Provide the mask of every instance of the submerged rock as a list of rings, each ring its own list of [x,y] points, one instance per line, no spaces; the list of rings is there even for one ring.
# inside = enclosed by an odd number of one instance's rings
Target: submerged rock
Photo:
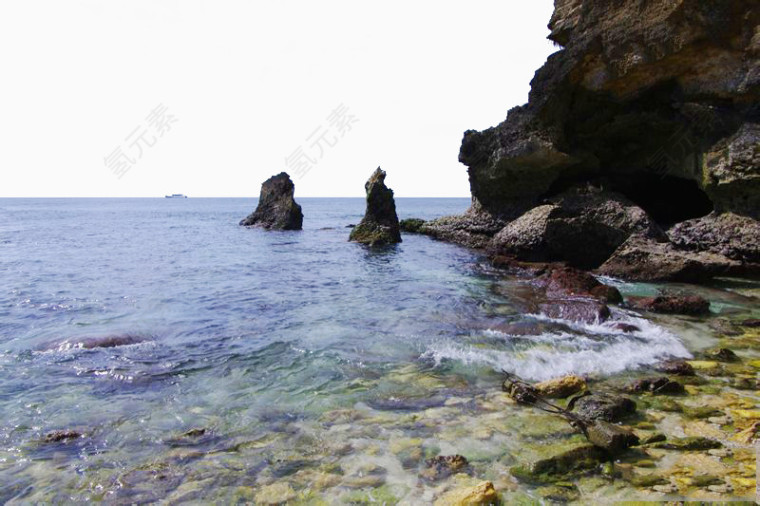
[[[619,322],[612,325],[612,328],[620,331],[625,333],[629,333],[638,332],[642,329],[636,325]]]
[[[639,438],[633,432],[629,430],[602,420],[595,420],[585,426],[585,434],[588,440],[596,446],[603,449],[612,456],[617,455],[625,451],[631,447],[639,444]]]
[[[297,497],[297,494],[289,484],[281,482],[277,482],[272,484],[263,486],[257,491],[255,496],[256,504],[269,505],[276,505],[288,503]]]
[[[253,213],[240,222],[240,226],[253,226],[275,230],[302,230],[303,216],[301,206],[294,201],[295,187],[288,174],[283,172],[265,181],[262,185],[258,205]]]
[[[428,480],[436,481],[447,478],[453,474],[463,471],[470,465],[466,458],[460,455],[452,455],[450,456],[438,456],[425,461],[426,469],[422,471],[421,475]]]
[[[385,182],[386,173],[378,167],[365,185],[367,206],[364,218],[351,232],[349,240],[355,242],[372,245],[392,244],[401,242],[400,227],[396,211],[392,190],[386,187]]]
[[[684,360],[668,360],[656,365],[654,369],[660,372],[681,376],[694,376],[695,372],[693,366]]]
[[[682,451],[702,451],[712,449],[722,448],[723,445],[718,441],[703,437],[686,437],[684,438],[670,438],[666,441],[655,443],[651,445],[652,448]]]
[[[588,187],[573,189],[551,199],[551,203],[534,208],[510,223],[494,237],[490,248],[495,254],[514,255],[519,259],[534,261],[566,261],[575,267],[594,268],[599,266],[632,234],[637,233],[660,240],[667,238],[664,233],[643,210],[621,195]]]
[[[659,377],[657,378],[645,378],[636,380],[625,387],[626,392],[637,393],[668,394],[675,394],[677,395],[686,393],[683,384],[671,380],[666,377]]]
[[[536,279],[535,284],[545,288],[547,297],[561,297],[576,296],[596,298],[608,303],[619,303],[623,301],[622,295],[616,288],[605,285],[596,279],[593,275],[575,268],[564,266],[555,266],[549,268],[547,273]]]
[[[43,347],[43,350],[58,350],[62,351],[72,349],[87,349],[112,348],[137,344],[142,343],[148,340],[144,337],[126,334],[124,335],[119,335],[99,337],[75,338],[68,339],[59,343],[49,344]]]
[[[586,419],[595,420],[603,420],[609,422],[616,422],[636,413],[636,403],[626,397],[600,393],[602,394],[594,394],[578,398],[569,407],[572,411]]]
[[[718,275],[729,273],[741,268],[741,263],[717,254],[708,252],[694,252],[678,250],[670,242],[656,242],[638,235],[633,235],[612,254],[612,256],[597,270],[601,274],[636,281],[665,281],[698,282],[708,280]]]
[[[494,484],[488,481],[484,481],[474,486],[457,488],[444,494],[434,502],[434,506],[488,506],[500,504],[499,497],[494,488]]]
[[[525,466],[517,466],[510,469],[511,474],[517,478],[529,482],[544,481],[552,475],[563,475],[578,471],[593,469],[609,458],[608,454],[601,448],[592,444],[580,445],[547,458],[537,460]]]
[[[703,351],[703,356],[708,360],[712,360],[722,362],[735,362],[739,361],[739,357],[731,350],[726,348],[714,348]]]
[[[56,443],[63,442],[83,437],[83,434],[77,431],[73,430],[58,430],[47,433],[43,438],[42,441],[46,443]]]
[[[698,315],[709,314],[710,310],[710,302],[699,296],[680,296],[664,295],[653,297],[637,297],[631,296],[626,299],[627,305],[634,309],[666,314]]]
[[[549,380],[532,385],[541,396],[549,398],[566,398],[574,394],[584,391],[587,387],[585,380],[578,376],[574,375],[571,375]]]
[[[588,324],[602,323],[610,318],[611,313],[607,305],[594,300],[580,299],[554,299],[538,305],[540,313],[548,317],[554,319],[559,319]]]

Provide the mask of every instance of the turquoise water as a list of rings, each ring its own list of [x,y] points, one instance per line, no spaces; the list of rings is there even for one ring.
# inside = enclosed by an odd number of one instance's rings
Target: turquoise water
[[[0,268],[4,281],[0,299],[0,501],[54,501],[97,499],[128,503],[187,497],[230,500],[239,487],[264,485],[341,459],[344,475],[373,456],[373,438],[387,443],[370,422],[343,434],[330,432],[343,411],[396,417],[398,438],[434,437],[433,428],[404,417],[445,407],[448,401],[485,392],[497,385],[501,367],[535,380],[570,372],[604,375],[651,363],[665,356],[690,356],[678,332],[621,312],[619,318],[636,320],[642,331],[624,335],[604,325],[573,325],[530,314],[524,283],[499,277],[476,252],[421,236],[405,235],[403,244],[376,250],[348,242],[348,224],[358,223],[364,211],[364,199],[300,199],[306,218],[301,232],[268,232],[236,225],[255,207],[255,199],[186,199],[143,199],[0,200]],[[399,217],[431,218],[464,212],[469,199],[398,199]],[[532,336],[509,336],[494,330],[499,323],[522,321],[540,324]],[[386,463],[396,498],[410,493],[405,470]],[[64,429],[78,430],[85,436],[62,444],[40,444],[45,433]],[[131,336],[122,346],[89,348],[90,344],[108,336]],[[201,437],[181,437],[194,427],[206,430]]]

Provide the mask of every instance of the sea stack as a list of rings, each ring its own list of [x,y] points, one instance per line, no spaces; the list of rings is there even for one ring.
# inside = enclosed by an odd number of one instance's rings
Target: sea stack
[[[272,230],[302,230],[303,216],[301,206],[294,201],[294,185],[288,173],[283,172],[270,178],[262,184],[258,205],[255,211],[239,223],[243,226],[254,226]]]
[[[396,211],[393,193],[384,183],[386,173],[379,166],[365,184],[367,205],[365,215],[360,224],[352,230],[349,240],[355,242],[372,245],[379,245],[399,243],[402,241],[400,233],[399,222]]]

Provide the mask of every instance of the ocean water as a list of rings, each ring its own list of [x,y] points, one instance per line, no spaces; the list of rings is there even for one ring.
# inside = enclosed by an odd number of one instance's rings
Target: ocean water
[[[274,471],[273,462],[296,461],[319,448],[335,459],[338,450],[324,450],[327,438],[333,445],[343,436],[327,435],[326,414],[356,409],[368,413],[410,413],[443,405],[449,398],[497,389],[502,368],[536,381],[570,372],[602,376],[632,369],[668,356],[689,357],[699,333],[655,323],[617,309],[617,318],[637,323],[641,331],[625,335],[604,324],[582,325],[553,321],[530,311],[530,297],[524,280],[506,278],[493,271],[477,252],[408,233],[401,245],[374,249],[347,242],[350,225],[362,219],[364,199],[300,199],[305,215],[303,232],[270,232],[237,226],[239,221],[255,208],[255,199],[6,199],[0,200],[0,322],[0,501],[54,501],[101,499],[127,503],[166,499],[194,483],[211,480],[190,498],[229,500],[229,490],[291,475]],[[431,218],[464,212],[469,199],[397,199],[399,217]],[[348,468],[368,455],[372,432],[349,436]],[[87,436],[67,445],[41,445],[44,434],[61,429],[77,430]],[[90,347],[96,340],[116,336],[131,336],[122,346]],[[523,324],[534,330],[518,336],[499,329],[501,323]],[[200,440],[187,441],[180,436],[194,427],[207,430]],[[402,486],[407,478],[401,470],[386,481]],[[628,292],[651,288],[620,284]],[[411,425],[404,434],[412,438],[418,431]]]

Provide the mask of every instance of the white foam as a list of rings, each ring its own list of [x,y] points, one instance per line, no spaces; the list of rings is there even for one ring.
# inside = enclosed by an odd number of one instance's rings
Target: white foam
[[[577,333],[558,331],[532,336],[512,336],[496,331],[487,331],[491,337],[498,336],[503,338],[506,344],[519,339],[521,347],[527,343],[527,349],[513,350],[487,349],[449,340],[434,342],[423,355],[439,363],[444,360],[456,360],[468,365],[486,365],[498,370],[506,370],[526,379],[539,381],[567,374],[594,375],[604,376],[655,363],[667,357],[690,358],[690,354],[678,337],[668,330],[649,321],[618,310],[616,320],[604,323],[586,324],[562,321]],[[639,331],[625,333],[613,328],[618,322],[637,326]]]

